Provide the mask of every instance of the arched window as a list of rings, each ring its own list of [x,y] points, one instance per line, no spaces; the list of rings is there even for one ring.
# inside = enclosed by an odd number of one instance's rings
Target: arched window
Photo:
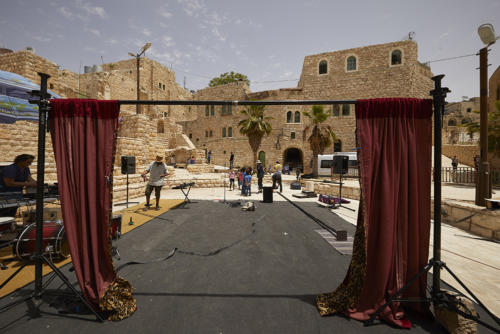
[[[232,137],[232,127],[228,127],[228,137]]]
[[[402,64],[402,52],[399,50],[393,50],[391,54],[391,65],[398,65]]]
[[[336,140],[338,141],[334,142],[334,152],[342,152],[342,141],[340,140]]]
[[[292,113],[293,112],[289,111],[287,113],[287,123],[291,123],[292,121]]]
[[[205,116],[209,116],[210,111],[209,110],[209,105],[206,105],[205,108]]]
[[[449,119],[448,122],[448,126],[456,126],[456,124],[457,124],[455,119]]]
[[[356,57],[354,56],[349,56],[347,59],[346,66],[346,70],[349,71],[353,71],[357,69],[357,64]]]
[[[326,74],[328,70],[327,62],[326,60],[322,60],[321,62],[320,60],[319,67],[319,74]]]
[[[222,128],[222,137],[226,137],[226,128]]]
[[[295,111],[294,118],[294,122],[296,123],[300,123],[300,113],[299,111]]]

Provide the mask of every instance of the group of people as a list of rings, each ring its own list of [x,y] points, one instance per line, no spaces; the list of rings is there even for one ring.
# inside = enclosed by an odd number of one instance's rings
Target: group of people
[[[230,168],[228,173],[229,183],[229,190],[231,191],[235,190],[235,180],[237,180],[238,186],[238,190],[241,190],[241,196],[251,196],[251,187],[252,177],[254,173],[256,173],[258,188],[257,194],[263,192],[263,179],[266,172],[260,160],[256,160],[257,167],[255,171],[250,167],[244,167],[239,169]],[[278,160],[275,165],[272,169],[273,173],[272,175],[273,185],[273,189],[277,189],[279,185],[280,192],[282,192],[282,180],[281,176],[283,169]]]

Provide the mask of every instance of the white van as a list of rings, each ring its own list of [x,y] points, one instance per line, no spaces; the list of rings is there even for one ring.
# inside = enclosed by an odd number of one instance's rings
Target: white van
[[[322,155],[318,155],[318,176],[331,176],[331,167],[333,167],[333,157],[336,155],[345,155],[349,157],[349,161],[348,164],[349,168],[357,166],[358,162],[357,157],[357,152],[335,152],[334,154]]]

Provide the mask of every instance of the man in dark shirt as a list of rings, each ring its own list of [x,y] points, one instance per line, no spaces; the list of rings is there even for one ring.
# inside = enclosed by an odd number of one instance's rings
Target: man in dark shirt
[[[258,193],[262,192],[263,188],[263,183],[264,173],[265,175],[264,169],[260,160],[258,160],[256,161],[257,165],[257,169],[258,187]]]
[[[229,165],[231,166],[228,168],[232,169],[234,166],[234,154],[232,151],[230,154]]]
[[[32,178],[29,167],[32,163],[34,159],[34,155],[22,154],[15,158],[14,163],[4,168],[0,171],[0,193],[10,193],[5,197],[14,197],[21,196],[22,194],[23,187],[27,186],[34,187],[37,185],[36,181]],[[17,211],[17,207],[6,208],[0,209],[0,216],[5,216],[14,217]]]

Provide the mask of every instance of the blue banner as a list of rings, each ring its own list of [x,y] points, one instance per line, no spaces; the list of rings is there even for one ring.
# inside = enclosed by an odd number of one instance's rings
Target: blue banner
[[[35,100],[39,97],[32,97],[30,93],[33,90],[40,90],[40,86],[17,74],[0,70],[0,123],[13,123],[19,120],[23,120],[38,121],[38,105],[34,104],[30,104],[28,100]],[[60,98],[60,96],[49,91],[53,98]]]

